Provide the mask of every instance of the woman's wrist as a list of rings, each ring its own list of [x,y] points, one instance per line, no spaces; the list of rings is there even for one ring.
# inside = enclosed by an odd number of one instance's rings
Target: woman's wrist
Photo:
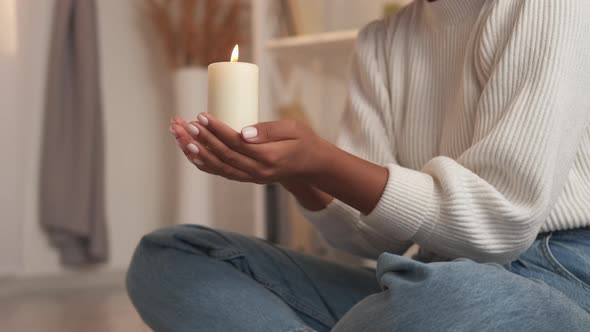
[[[333,197],[323,192],[304,181],[305,180],[292,178],[280,182],[283,187],[292,194],[303,207],[311,211],[316,211],[324,209],[333,199]]]
[[[316,211],[325,208],[335,197],[365,214],[369,214],[377,204],[383,192],[388,180],[388,172],[387,168],[357,157],[323,140],[313,145],[313,151],[310,155],[305,172],[298,176],[281,181],[282,185],[295,196],[302,206],[309,210]]]
[[[280,183],[284,189],[292,193],[293,194],[298,193],[305,189],[305,188],[311,186],[298,178],[290,178],[280,181]]]
[[[337,163],[340,153],[343,151],[331,143],[321,138],[315,146],[314,145],[312,156],[309,158],[312,160],[311,165],[305,174],[304,177],[307,183],[311,183],[315,179],[330,174]]]
[[[369,214],[379,201],[387,183],[388,177],[388,168],[357,157],[331,144],[327,144],[317,151],[317,163],[313,173],[307,177],[306,182],[317,189],[329,195],[334,197],[355,208],[364,214]]]

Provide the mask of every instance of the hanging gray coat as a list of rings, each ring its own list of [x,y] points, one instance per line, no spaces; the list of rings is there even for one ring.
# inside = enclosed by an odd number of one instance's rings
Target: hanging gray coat
[[[56,0],[48,66],[40,179],[40,221],[52,244],[58,249],[63,265],[76,265],[106,261],[108,257],[104,195],[104,167],[103,132],[96,5],[94,0]]]

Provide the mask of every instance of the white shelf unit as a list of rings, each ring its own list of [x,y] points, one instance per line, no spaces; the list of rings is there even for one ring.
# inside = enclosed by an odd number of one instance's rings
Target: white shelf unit
[[[339,126],[339,119],[345,107],[349,73],[349,63],[360,27],[382,15],[383,4],[393,2],[402,3],[410,0],[322,0],[324,7],[325,32],[289,37],[280,36],[282,21],[278,14],[280,1],[272,0],[251,0],[253,18],[252,23],[254,61],[260,66],[260,116],[262,121],[269,121],[279,118],[278,110],[283,106],[297,104],[303,108],[310,124],[318,134],[331,141],[335,140]],[[351,256],[343,256],[330,249],[316,234],[312,227],[300,215],[293,199],[288,197],[282,189],[275,188],[274,192],[279,192],[281,197],[280,224],[282,234],[287,233],[291,241],[280,243],[308,253],[324,255],[333,259],[352,262]],[[265,214],[265,205],[259,205],[260,209],[258,230],[266,235],[267,229]],[[260,189],[258,195],[264,200],[264,190]],[[302,242],[298,237],[307,238]]]
[[[260,115],[262,122],[280,118],[277,111],[281,106],[299,103],[303,108],[312,127],[321,135],[331,141],[336,137],[338,119],[343,109],[346,96],[349,67],[348,63],[358,32],[357,28],[290,37],[279,36],[281,20],[278,14],[279,10],[277,0],[252,0],[254,61],[260,66]],[[323,242],[318,239],[312,227],[304,220],[295,207],[294,200],[288,197],[282,189],[274,187],[272,191],[279,194],[280,207],[279,216],[282,241],[286,233],[290,240],[281,243],[301,250],[307,253],[318,254],[326,253],[334,257]],[[268,234],[266,219],[266,206],[261,205],[258,221],[257,233]],[[265,192],[262,188],[257,194],[265,203]]]
[[[267,51],[274,53],[294,53],[298,55],[312,53],[320,55],[334,54],[334,52],[341,52],[347,54],[353,47],[358,34],[358,30],[343,30],[341,31],[335,31],[291,37],[275,38],[269,40],[266,44]]]

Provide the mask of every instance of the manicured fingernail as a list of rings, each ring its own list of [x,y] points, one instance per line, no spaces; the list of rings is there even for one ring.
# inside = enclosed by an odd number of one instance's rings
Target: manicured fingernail
[[[199,123],[200,123],[205,126],[208,124],[208,120],[203,114],[199,114],[197,118],[198,118]]]
[[[200,131],[199,130],[197,127],[191,124],[189,124],[188,126],[187,124],[188,131],[194,136],[198,136]]]
[[[192,161],[195,165],[199,166],[203,166],[204,165],[203,161],[202,161],[198,159],[193,159]]]
[[[175,123],[175,117],[171,117],[170,119],[170,123],[173,124]]]
[[[196,145],[191,143],[192,144],[188,144],[187,147],[189,151],[195,154],[199,153],[199,149]]]
[[[246,127],[242,129],[242,135],[245,139],[249,139],[257,137],[258,133],[257,128],[253,127]]]
[[[176,135],[176,133],[173,127],[171,125],[169,128],[169,131],[175,135]]]

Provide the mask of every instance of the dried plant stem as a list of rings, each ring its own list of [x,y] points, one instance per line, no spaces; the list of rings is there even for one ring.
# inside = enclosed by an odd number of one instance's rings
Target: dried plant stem
[[[142,2],[145,15],[153,28],[158,39],[165,52],[168,64],[174,68],[190,66],[205,66],[213,62],[226,60],[240,36],[240,14],[242,10],[240,0],[138,0]]]

